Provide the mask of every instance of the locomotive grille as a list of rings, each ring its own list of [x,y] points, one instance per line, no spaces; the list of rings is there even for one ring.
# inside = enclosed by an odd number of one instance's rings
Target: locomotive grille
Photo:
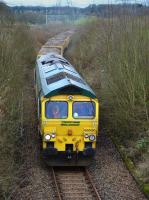
[[[48,85],[61,80],[66,78],[69,79],[70,79],[77,82],[81,83],[85,85],[85,82],[81,79],[80,78],[67,73],[62,72],[60,73],[55,75],[47,78],[46,79]]]

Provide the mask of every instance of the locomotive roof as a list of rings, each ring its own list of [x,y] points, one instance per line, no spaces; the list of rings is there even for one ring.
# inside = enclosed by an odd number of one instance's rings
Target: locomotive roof
[[[61,56],[57,54],[50,53],[45,55],[44,55],[37,59],[37,68],[39,75],[39,79],[43,96],[48,97],[55,95],[62,94],[79,94],[93,98],[96,98],[96,96],[92,89],[89,86],[74,68],[66,59]]]

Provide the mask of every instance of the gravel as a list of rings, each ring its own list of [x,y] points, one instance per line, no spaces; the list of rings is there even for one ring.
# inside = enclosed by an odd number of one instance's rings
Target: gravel
[[[51,171],[44,167],[43,165],[43,167],[40,165],[36,165],[38,166],[31,166],[33,167],[29,169],[27,173],[27,184],[25,184],[25,181],[20,187],[17,194],[15,198],[12,199],[19,200],[51,200],[55,199],[54,196],[53,185]]]
[[[127,169],[120,156],[120,155],[110,139],[105,135],[103,131],[101,131],[97,148],[97,152],[95,158],[95,160],[91,166],[89,166],[89,170],[93,178],[95,184],[101,196],[101,200],[146,200],[145,196],[141,193],[135,181]]]
[[[99,138],[99,142],[97,147],[97,151],[94,162],[89,166],[89,170],[96,186],[100,194],[102,200],[147,200],[144,196],[140,191],[136,183],[131,175],[127,169],[115,147],[112,143],[110,139],[102,132]],[[52,173],[50,169],[42,163],[43,162],[38,155],[37,155],[36,159],[29,159],[28,163],[28,167],[26,167],[26,171],[24,175],[21,175],[24,179],[17,192],[13,198],[15,200],[52,200],[56,199],[55,197],[54,184],[52,181]],[[37,154],[39,153],[37,149]]]

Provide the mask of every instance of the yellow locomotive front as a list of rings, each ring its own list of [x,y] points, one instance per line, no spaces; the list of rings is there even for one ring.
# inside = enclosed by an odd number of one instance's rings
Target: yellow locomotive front
[[[80,95],[59,95],[48,98],[41,98],[41,125],[42,141],[43,153],[47,160],[49,159],[49,165],[87,165],[93,157],[95,153],[97,135],[98,135],[98,99],[92,99],[88,97]]]
[[[99,106],[98,101],[94,92],[85,81],[68,61],[61,56],[57,54],[50,53],[43,56],[37,59],[35,74],[36,96],[38,103],[38,110],[39,130],[42,140],[42,150],[45,161],[51,166],[68,166],[73,165],[84,166],[88,165],[93,158],[95,153],[96,144],[98,132],[98,112]]]

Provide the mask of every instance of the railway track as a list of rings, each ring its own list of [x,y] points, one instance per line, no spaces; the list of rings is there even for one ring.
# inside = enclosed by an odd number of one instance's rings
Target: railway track
[[[87,169],[85,168],[67,169],[69,168],[52,168],[53,179],[54,181],[56,192],[56,198],[59,200],[101,200],[100,196],[96,188],[93,183],[90,175]]]

